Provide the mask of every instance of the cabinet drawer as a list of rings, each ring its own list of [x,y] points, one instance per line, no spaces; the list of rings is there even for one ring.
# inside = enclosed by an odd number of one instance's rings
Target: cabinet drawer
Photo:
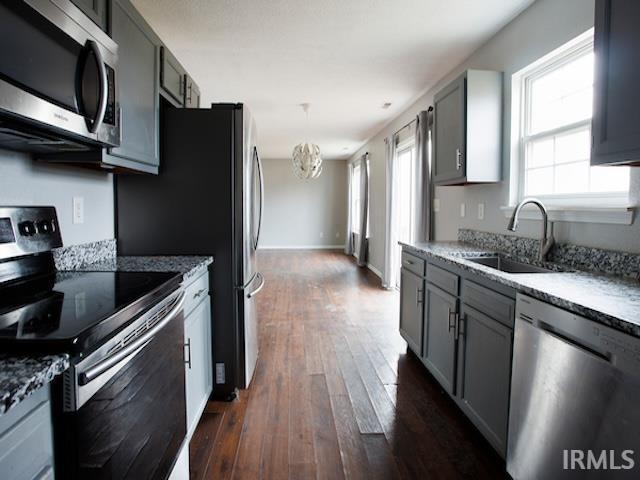
[[[511,328],[514,328],[515,300],[473,282],[465,280],[463,287],[463,293],[462,298],[464,303]]]
[[[202,275],[201,275],[187,286],[185,290],[185,296],[184,313],[185,317],[189,315],[202,300],[206,298],[209,292],[209,281],[208,270],[205,270]]]
[[[458,296],[459,280],[459,276],[432,264],[429,264],[427,270],[427,280],[434,285],[455,296]]]
[[[425,272],[425,260],[422,259],[403,250],[401,258],[402,262],[402,267],[424,278]]]

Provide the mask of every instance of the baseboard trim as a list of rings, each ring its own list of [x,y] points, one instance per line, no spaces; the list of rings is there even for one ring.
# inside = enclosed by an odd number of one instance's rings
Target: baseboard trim
[[[259,247],[259,250],[340,250],[344,249],[344,245],[314,245],[292,246],[276,245],[272,246],[270,245]]]
[[[368,269],[374,273],[375,275],[381,279],[382,279],[382,274],[380,270],[379,270],[370,263],[367,264]]]

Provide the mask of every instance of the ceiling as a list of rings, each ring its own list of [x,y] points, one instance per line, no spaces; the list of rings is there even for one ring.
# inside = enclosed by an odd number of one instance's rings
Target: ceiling
[[[203,106],[213,102],[242,102],[249,106],[257,121],[260,149],[264,158],[288,158],[295,144],[307,139],[319,144],[325,159],[347,158],[371,137],[534,0],[226,0],[132,0],[140,11],[201,87]],[[308,123],[300,106],[304,101],[311,104]],[[387,101],[391,106],[382,108]]]

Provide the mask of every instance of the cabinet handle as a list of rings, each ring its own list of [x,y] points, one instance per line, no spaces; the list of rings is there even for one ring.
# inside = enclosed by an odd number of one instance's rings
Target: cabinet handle
[[[454,337],[457,341],[461,336],[464,336],[463,324],[463,320],[466,320],[466,314],[464,318],[458,314],[456,314],[456,325]]]
[[[450,307],[448,310],[448,330],[450,333],[453,329],[454,331],[454,336],[455,334],[456,327],[457,319],[456,321],[457,313],[458,312],[453,312]],[[452,319],[452,315],[453,317],[453,322]]]
[[[406,259],[404,261],[405,264],[410,265],[414,265],[414,262],[410,260]]]
[[[196,299],[200,297],[206,290],[207,289],[200,289],[198,292],[194,293],[193,298]]]
[[[191,359],[191,340],[189,337],[185,346],[187,350],[187,357],[185,361],[185,363],[188,367],[190,369],[192,368]]]
[[[460,149],[458,147],[456,150],[456,169],[459,170],[462,168],[462,153]]]
[[[424,289],[418,288],[417,287],[416,298],[416,305],[419,306],[424,302]]]

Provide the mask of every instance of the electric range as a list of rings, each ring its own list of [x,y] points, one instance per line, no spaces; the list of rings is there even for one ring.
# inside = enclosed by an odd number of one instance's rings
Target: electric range
[[[18,354],[51,353],[68,353],[71,367],[51,383],[51,401],[53,406],[56,477],[68,479],[84,478],[135,479],[141,478],[165,479],[171,471],[186,436],[183,291],[181,274],[154,272],[56,272],[52,250],[63,245],[55,209],[51,207],[0,207],[0,351]]]

